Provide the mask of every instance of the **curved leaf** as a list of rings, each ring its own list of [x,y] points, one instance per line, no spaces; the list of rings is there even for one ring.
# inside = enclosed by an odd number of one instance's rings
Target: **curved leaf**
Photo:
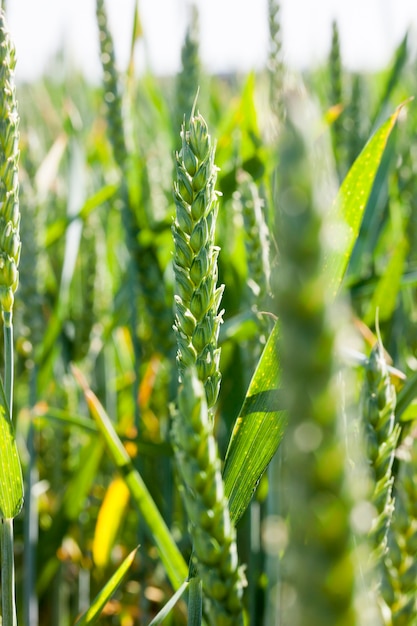
[[[284,408],[280,402],[280,396],[278,387],[279,375],[279,360],[277,350],[277,345],[279,334],[279,326],[277,322],[264,349],[264,350],[249,387],[248,392],[238,418],[235,424],[226,455],[223,475],[226,495],[229,499],[229,505],[232,522],[236,524],[246,509],[262,475],[279,445],[284,433],[286,422]]]
[[[324,257],[323,270],[328,280],[327,284],[331,294],[335,297],[340,286],[352,253],[353,247],[358,236],[365,208],[389,137],[395,125],[403,105],[400,105],[393,114],[370,139],[348,173],[341,187],[328,217],[328,228],[326,228],[326,239],[330,245]]]

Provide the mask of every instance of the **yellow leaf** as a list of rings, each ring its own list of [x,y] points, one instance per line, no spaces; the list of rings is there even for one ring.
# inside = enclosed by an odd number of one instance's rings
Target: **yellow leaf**
[[[93,542],[93,557],[95,564],[99,567],[103,568],[107,566],[109,562],[111,551],[113,547],[129,501],[130,494],[129,490],[124,481],[121,477],[116,477],[109,486],[103,501],[98,515]]]

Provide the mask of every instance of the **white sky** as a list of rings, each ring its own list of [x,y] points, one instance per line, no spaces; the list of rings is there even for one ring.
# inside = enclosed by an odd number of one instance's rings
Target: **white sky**
[[[320,61],[328,54],[332,19],[337,19],[341,35],[342,56],[346,65],[351,68],[376,69],[385,65],[408,27],[412,26],[413,40],[415,44],[417,29],[417,0],[281,0],[285,59],[290,66],[300,67]],[[100,75],[95,17],[95,0],[7,0],[9,25],[17,50],[17,80],[32,80],[40,75],[52,54],[64,44],[72,62],[83,69],[88,77],[97,79]],[[201,38],[201,55],[207,71],[249,70],[260,67],[266,62],[268,36],[267,15],[267,0],[194,0],[199,7]],[[146,58],[151,69],[157,73],[172,73],[178,70],[180,62],[180,51],[186,25],[190,0],[140,0],[140,11],[145,33],[146,46],[139,50],[138,61],[143,67]],[[129,51],[134,0],[106,0],[112,31],[116,41],[118,65],[123,69]]]

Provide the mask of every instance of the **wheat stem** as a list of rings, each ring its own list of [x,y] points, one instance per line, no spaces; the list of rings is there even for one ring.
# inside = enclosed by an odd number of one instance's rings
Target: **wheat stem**
[[[187,626],[200,626],[202,622],[202,583],[201,579],[197,575],[190,578],[188,589],[188,619]]]
[[[0,13],[0,88],[1,92],[0,105],[0,306],[2,314],[5,351],[5,386],[5,402],[12,421],[13,377],[14,369],[12,312],[14,301],[14,294],[18,285],[18,268],[21,247],[19,231],[20,215],[19,207],[18,186],[19,135],[18,128],[19,120],[14,83],[15,51],[6,26],[3,9]],[[1,532],[1,562],[3,626],[15,626],[17,622],[15,600],[15,582],[13,548],[13,518],[2,519]]]
[[[15,601],[15,581],[13,548],[14,544],[13,535],[13,519],[3,519],[1,522],[1,546],[2,578],[1,593],[2,601],[2,626],[17,626],[16,608]]]
[[[202,579],[204,595],[210,600],[209,622],[214,625],[242,625],[242,579],[238,566],[236,542],[221,474],[220,462],[213,433],[213,417],[210,411],[217,399],[221,377],[219,367],[220,350],[216,345],[222,313],[218,311],[224,286],[217,287],[217,258],[219,250],[214,244],[218,194],[215,190],[217,169],[214,163],[214,148],[204,119],[193,111],[188,126],[182,125],[182,149],[176,156],[177,181],[174,185],[176,216],[173,226],[174,244],[174,269],[176,280],[176,307],[175,326],[178,347],[177,360],[182,384],[178,396],[178,410],[173,421],[173,436],[175,453],[184,488],[183,495],[190,523],[197,574]]]

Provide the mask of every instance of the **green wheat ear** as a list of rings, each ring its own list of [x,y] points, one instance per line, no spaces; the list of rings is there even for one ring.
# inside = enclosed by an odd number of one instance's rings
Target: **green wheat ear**
[[[101,61],[103,68],[103,81],[105,92],[105,100],[108,113],[107,118],[109,129],[109,136],[113,149],[116,162],[123,170],[127,157],[127,151],[125,139],[122,111],[122,100],[119,83],[119,76],[116,70],[116,66],[113,39],[107,25],[107,17],[105,9],[104,0],[96,0],[96,13],[99,30],[100,54]]]
[[[74,360],[80,360],[85,357],[90,347],[91,336],[94,324],[97,318],[96,311],[96,302],[98,297],[103,298],[103,292],[98,296],[97,291],[97,285],[98,279],[97,275],[99,271],[97,253],[97,233],[99,230],[95,221],[95,217],[94,213],[86,223],[82,235],[82,245],[84,253],[80,257],[79,262],[81,267],[80,276],[81,280],[77,281],[77,285],[73,287],[75,292],[70,304],[70,311],[75,327],[73,348],[74,352]]]
[[[173,229],[174,245],[174,269],[176,281],[175,310],[175,327],[178,348],[177,359],[181,378],[188,368],[195,366],[199,378],[204,385],[209,408],[213,407],[218,397],[221,376],[219,369],[220,349],[216,346],[222,315],[219,308],[224,286],[217,287],[217,260],[219,248],[214,245],[215,226],[218,207],[218,193],[215,189],[217,169],[214,163],[214,150],[205,120],[200,114],[195,115],[193,110],[188,126],[182,125],[182,148],[176,155],[176,169],[177,179],[174,185],[174,194],[176,213]]]
[[[194,368],[189,368],[182,374],[183,382],[178,395],[178,410],[173,419],[173,444],[183,487],[183,496],[190,523],[190,531],[193,541],[193,554],[197,572],[203,583],[203,592],[209,603],[209,618],[212,626],[243,626],[243,612],[242,602],[244,579],[242,571],[239,567],[235,531],[231,521],[221,473],[221,465],[213,432],[213,422],[209,414],[203,385],[198,379]]]
[[[285,115],[285,111],[283,95],[284,87],[284,75],[285,71],[283,59],[282,44],[282,30],[280,18],[281,10],[280,4],[278,0],[268,0],[269,43],[268,69],[270,81],[269,89],[270,103],[271,108],[279,122],[283,122]]]
[[[370,561],[370,575],[384,624],[392,623],[385,619],[385,614],[394,600],[390,562],[392,551],[388,547],[388,539],[394,508],[393,488],[394,478],[392,468],[400,431],[399,424],[395,423],[396,394],[390,378],[381,340],[379,338],[372,350],[367,364],[363,400],[362,416],[371,484],[370,500],[375,510],[375,515],[369,533],[369,541],[371,550]]]
[[[237,172],[238,187],[233,196],[235,210],[243,217],[245,251],[247,271],[248,300],[253,311],[257,316],[257,322],[259,333],[257,337],[250,341],[243,353],[245,359],[249,359],[248,368],[252,369],[257,360],[269,334],[269,325],[267,316],[259,313],[268,308],[267,303],[267,298],[270,294],[270,234],[264,217],[263,206],[264,202],[260,195],[256,184],[250,174],[243,170]]]
[[[257,186],[250,174],[242,170],[237,173],[238,188],[234,195],[238,211],[242,214],[244,225],[245,246],[248,275],[247,282],[259,309],[263,305],[270,288],[270,264],[269,251],[270,247],[269,234],[263,212],[263,206],[264,202],[260,196]]]
[[[347,143],[347,166],[350,168],[355,160],[358,156],[364,144],[364,112],[362,108],[364,96],[363,91],[363,77],[359,74],[354,74],[351,80],[351,95],[349,104],[346,110],[345,122],[345,126],[348,130],[346,141]]]
[[[242,608],[243,584],[238,562],[234,528],[231,523],[221,472],[221,466],[213,433],[213,419],[210,411],[217,399],[221,377],[219,367],[220,352],[217,341],[222,314],[219,309],[223,286],[217,287],[217,257],[220,250],[214,244],[218,194],[215,189],[217,169],[214,163],[214,148],[204,118],[199,114],[195,114],[193,109],[188,125],[182,125],[182,148],[176,156],[177,179],[174,185],[176,216],[173,226],[174,248],[174,269],[176,281],[175,308],[175,328],[177,339],[177,360],[181,383],[178,399],[178,409],[173,418],[173,440],[176,457],[184,488],[183,495],[190,523],[197,573],[203,582],[203,591],[210,604],[209,613],[212,626],[243,625]]]
[[[386,576],[384,580],[385,585],[382,590],[384,598],[391,611],[392,621],[393,626],[411,626],[417,624],[417,563],[415,558],[417,542],[417,440],[415,430],[404,440],[399,451],[400,467],[396,483],[395,500],[395,509],[389,533],[389,552],[386,558]]]
[[[175,130],[181,125],[185,113],[191,110],[198,89],[200,84],[201,66],[199,51],[199,30],[198,9],[194,4],[191,8],[190,22],[187,29],[181,52],[181,69],[176,78],[176,99],[175,122]]]
[[[381,561],[387,552],[387,535],[394,508],[392,490],[394,478],[392,472],[395,451],[399,437],[400,429],[399,425],[395,423],[395,414],[396,396],[394,387],[391,383],[382,343],[378,340],[371,352],[367,365],[363,407],[363,416],[367,453],[374,486],[371,498],[376,510],[377,515],[370,531],[370,538],[375,562]]]
[[[18,181],[19,139],[18,125],[19,121],[14,82],[15,54],[14,48],[10,40],[4,18],[4,13],[0,11],[0,83],[2,87],[2,92],[0,100],[0,301],[3,317],[11,315],[14,301],[14,294],[17,288],[19,279],[18,268],[21,245],[19,231],[20,217],[18,193],[19,189]]]
[[[1,384],[0,413],[0,439],[2,453],[0,459],[0,505],[1,581],[2,623],[6,626],[15,626],[17,622],[15,591],[13,519],[20,511],[23,503],[23,484],[21,468],[13,429],[10,423],[13,419],[13,381],[14,369],[13,346],[13,316],[14,294],[18,285],[18,267],[21,247],[19,229],[20,218],[18,194],[19,189],[18,184],[19,137],[18,126],[19,121],[14,82],[15,53],[5,21],[3,10],[0,10],[0,212],[0,306],[4,323],[3,327],[4,343],[4,386]]]
[[[332,37],[329,61],[330,87],[330,106],[344,106],[343,79],[340,45],[339,31],[336,21],[332,22]],[[345,151],[345,134],[343,124],[344,111],[341,111],[340,115],[336,118],[331,128],[332,140],[337,170],[341,182],[346,174]]]

